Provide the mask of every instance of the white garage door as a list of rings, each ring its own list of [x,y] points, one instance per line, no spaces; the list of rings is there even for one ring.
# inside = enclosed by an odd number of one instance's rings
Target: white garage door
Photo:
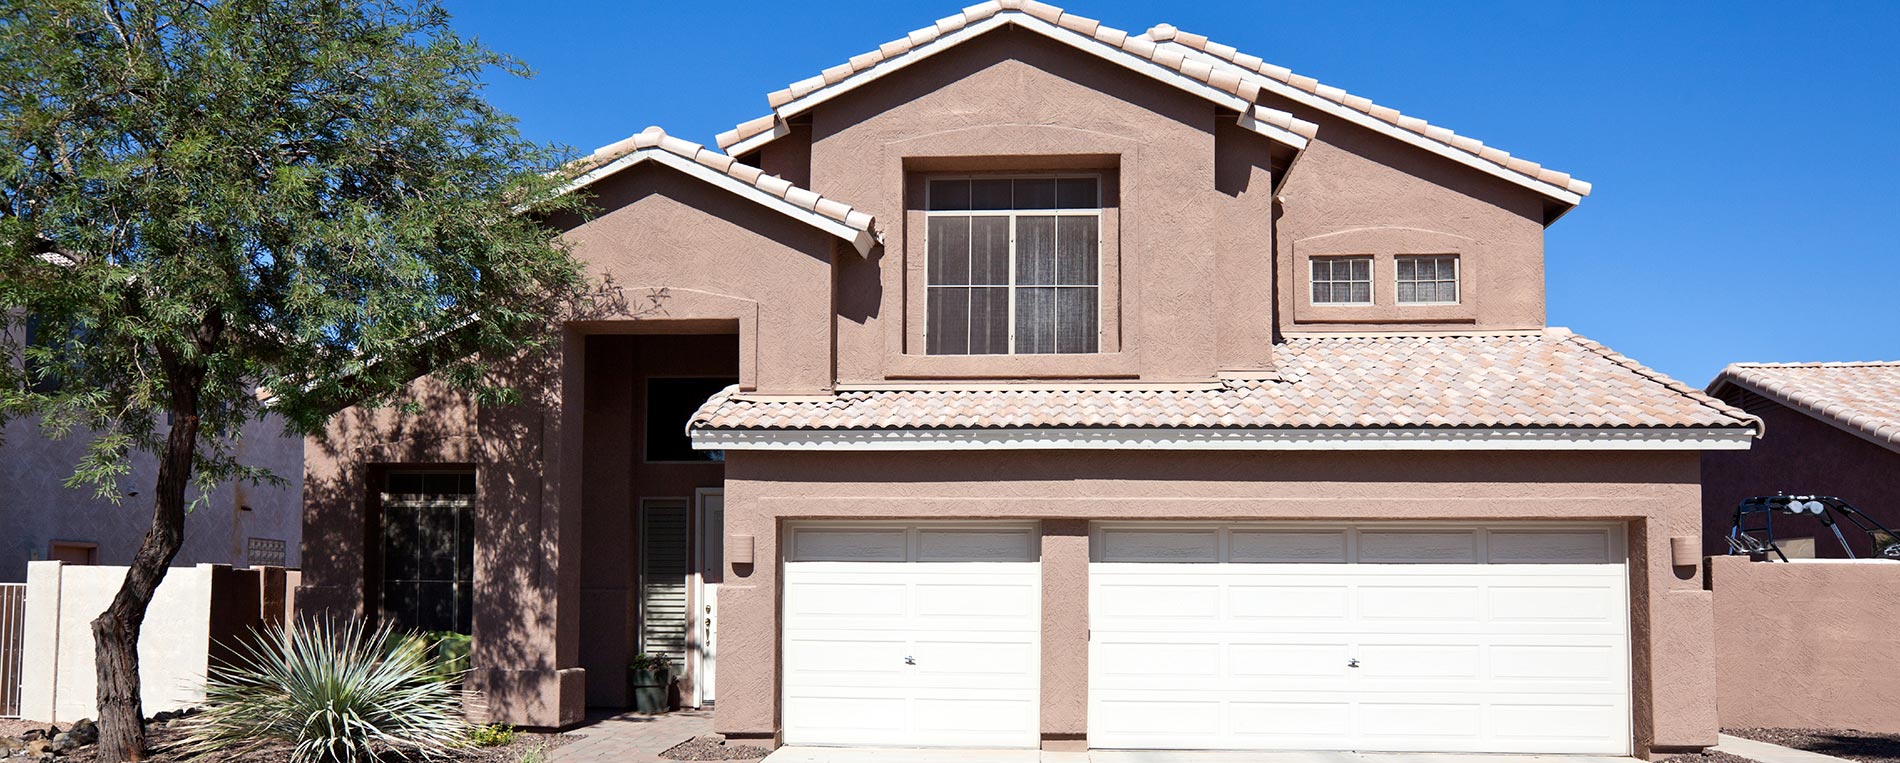
[[[783,725],[786,744],[819,745],[1028,747],[1039,746],[1040,534],[1033,525],[944,524],[910,525],[793,526],[784,569],[783,644]]]
[[[1099,748],[1278,749],[1627,754],[1631,748],[1625,557],[1621,527],[1599,526],[1457,528],[1442,526],[1107,526],[1096,527],[1092,548],[1089,742]]]

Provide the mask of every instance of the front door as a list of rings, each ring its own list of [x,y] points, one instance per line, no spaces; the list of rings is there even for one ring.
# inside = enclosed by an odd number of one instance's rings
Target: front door
[[[693,625],[693,647],[688,656],[693,678],[695,706],[702,706],[715,702],[715,679],[718,617],[717,594],[723,579],[723,490],[708,488],[697,493],[697,564],[695,578],[697,610]]]

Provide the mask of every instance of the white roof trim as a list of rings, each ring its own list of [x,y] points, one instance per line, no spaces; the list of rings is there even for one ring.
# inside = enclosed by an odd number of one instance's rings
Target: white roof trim
[[[1459,429],[1377,428],[1357,429],[1060,428],[1017,428],[1009,429],[788,430],[690,430],[695,449],[708,450],[924,451],[933,450],[1324,450],[1355,451],[1378,450],[1413,451],[1438,450],[1473,451],[1512,450],[1563,451],[1586,450],[1653,451],[1743,450],[1749,448],[1755,434],[1751,428],[1483,428]]]
[[[883,60],[871,67],[785,103],[774,110],[778,118],[773,130],[745,139],[725,148],[726,153],[736,156],[749,152],[786,133],[784,121],[832,99],[984,33],[1005,25],[1016,25],[1156,80],[1201,96],[1242,115],[1241,124],[1251,130],[1302,150],[1307,143],[1307,139],[1287,130],[1258,123],[1250,114],[1256,104],[1099,40],[1054,25],[1021,11],[1003,10],[983,20],[944,35],[895,57]]]
[[[872,232],[853,227],[835,219],[801,207],[762,189],[695,161],[657,147],[639,149],[580,176],[561,189],[560,193],[567,193],[590,185],[599,180],[644,161],[654,161],[710,183],[850,242],[861,256],[868,254],[879,241]]]
[[[1264,90],[1339,118],[1530,189],[1572,206],[1580,204],[1583,197],[1572,191],[1523,174],[1470,153],[1445,144],[1335,102],[1251,71],[1181,43],[1170,40],[1156,44],[1175,48],[1186,55],[1235,72]]]

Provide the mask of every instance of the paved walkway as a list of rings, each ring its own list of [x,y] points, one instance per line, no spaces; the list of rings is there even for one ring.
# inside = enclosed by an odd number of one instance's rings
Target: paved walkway
[[[548,763],[653,763],[663,760],[658,753],[696,736],[713,734],[713,710],[702,710],[683,710],[660,715],[624,714],[591,716],[584,724],[566,733],[576,739],[553,750]]]
[[[1763,763],[1853,763],[1843,758],[1747,739],[1721,733],[1716,750]]]
[[[764,763],[1642,763],[1635,758],[1604,756],[1388,753],[1370,753],[1319,751],[1268,752],[1206,751],[1149,751],[1103,750],[1084,752],[1040,752],[1033,750],[908,749],[783,747],[768,757]]]

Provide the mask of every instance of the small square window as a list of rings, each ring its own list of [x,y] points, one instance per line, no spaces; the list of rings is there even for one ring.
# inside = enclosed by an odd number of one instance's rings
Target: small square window
[[[1429,255],[1425,256],[1401,256],[1396,259],[1396,274],[1397,302],[1401,304],[1456,304],[1459,300],[1459,261],[1457,255]]]
[[[1347,256],[1343,257],[1316,257],[1311,260],[1311,302],[1316,305],[1372,305],[1371,274],[1372,257],[1366,256]]]

